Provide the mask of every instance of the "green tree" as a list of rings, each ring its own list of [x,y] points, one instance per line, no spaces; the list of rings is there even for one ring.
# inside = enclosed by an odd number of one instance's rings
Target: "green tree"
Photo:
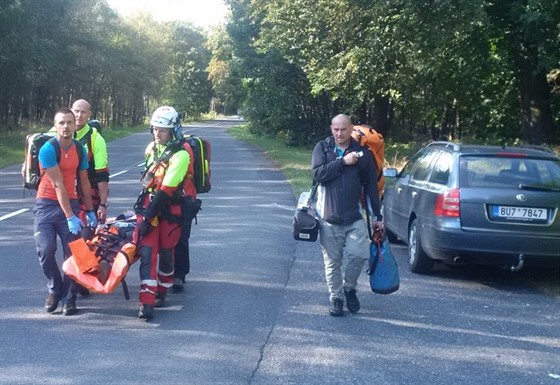
[[[201,113],[209,111],[212,94],[211,83],[208,79],[207,69],[212,55],[205,45],[207,40],[204,35],[191,26],[181,23],[177,23],[172,26],[172,33],[170,41],[170,52],[174,53],[171,60],[171,64],[166,85],[166,98],[173,101],[174,107],[190,116],[198,117]]]
[[[227,33],[225,26],[220,26],[211,30],[207,44],[211,52],[211,58],[208,67],[208,77],[212,84],[212,88],[218,105],[215,109],[225,113],[236,113],[241,106],[244,95],[243,88],[241,87],[240,66],[240,61],[236,56],[234,52],[232,39]]]
[[[262,64],[271,65],[266,57],[293,65],[293,73],[304,73],[297,83],[302,92],[308,89],[312,96],[304,99],[326,107],[314,110],[320,115],[318,121],[326,121],[325,114],[344,112],[354,115],[355,120],[372,124],[384,134],[403,138],[422,137],[496,141],[500,139],[510,142],[522,136],[528,142],[539,142],[539,136],[548,142],[558,136],[553,117],[559,116],[545,79],[558,64],[558,33],[559,1],[547,2],[543,0],[493,1],[475,0],[465,3],[449,0],[400,0],[391,2],[375,0],[295,0],[288,2],[277,0],[230,0],[233,11],[229,32],[236,44],[236,53],[244,65],[245,85],[264,83],[258,89],[263,96],[274,93],[279,82],[268,79],[274,72],[266,73]],[[267,103],[268,115],[273,116],[284,107],[280,104]],[[267,98],[249,97],[246,102],[260,107]]]
[[[495,0],[488,2],[487,10],[491,25],[492,33],[496,46],[496,50],[502,54],[515,80],[514,86],[519,96],[519,107],[524,139],[529,142],[538,144],[551,141],[560,137],[558,127],[553,127],[553,113],[551,109],[551,101],[550,86],[547,81],[547,74],[559,66],[560,60],[560,5],[560,1],[532,0]]]

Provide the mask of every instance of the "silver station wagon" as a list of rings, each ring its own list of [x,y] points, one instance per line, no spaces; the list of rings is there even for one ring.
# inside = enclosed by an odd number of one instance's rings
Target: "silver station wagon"
[[[560,159],[550,151],[535,147],[509,147],[470,145],[461,145],[449,142],[433,142],[415,154],[399,173],[396,169],[387,169],[383,204],[384,218],[387,236],[391,242],[401,239],[408,244],[408,267],[414,273],[430,273],[435,261],[451,264],[468,264],[501,265],[518,272],[525,264],[549,265],[557,267],[560,260]]]

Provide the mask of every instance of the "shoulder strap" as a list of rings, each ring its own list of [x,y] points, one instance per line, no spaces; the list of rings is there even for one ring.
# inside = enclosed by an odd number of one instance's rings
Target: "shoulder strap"
[[[61,153],[60,144],[56,138],[57,137],[53,137],[48,140],[48,141],[53,147],[55,151],[55,154],[57,163],[60,163]],[[79,163],[78,161],[77,171],[78,173],[83,157],[83,145],[78,140],[74,139],[73,138],[73,142],[75,146],[78,155]]]
[[[93,150],[93,142],[92,138],[93,134],[93,129],[90,125],[88,132],[80,139],[79,138],[79,143],[82,145],[87,145],[88,153],[89,155],[90,153],[91,157],[92,161],[94,157]]]
[[[366,218],[368,233],[370,241],[371,240],[373,236],[371,221],[370,214],[369,216],[368,202],[369,198],[367,194],[364,194],[365,200],[366,209],[365,207],[366,217]]]
[[[140,179],[141,181],[145,177],[151,167],[156,166],[161,163],[168,162],[173,155],[177,152],[181,150],[187,151],[183,147],[181,139],[176,141],[171,142],[162,153],[158,158],[157,155],[157,145],[153,141],[151,150],[153,154],[153,161],[148,166],[147,163],[143,173]]]
[[[309,207],[310,202],[315,198],[319,184],[313,179],[313,182],[311,191],[308,198],[307,204]]]
[[[78,170],[79,168],[83,158],[83,144],[79,141],[75,139],[73,139],[73,141],[76,147],[76,150],[78,154],[79,163],[78,164]],[[57,160],[59,159],[60,155],[60,148],[58,148],[58,156]]]
[[[60,161],[61,156],[61,152],[60,145],[56,137],[53,137],[48,140],[48,141],[53,147],[55,151],[55,154],[57,163],[61,162]]]
[[[80,137],[79,142],[83,145],[87,144],[86,143],[90,144],[91,143],[91,139],[93,132],[93,130],[90,126],[89,129],[87,133],[81,138]],[[75,133],[74,135],[76,135]],[[74,137],[75,139],[75,136]]]
[[[329,147],[332,147],[334,150],[334,146],[332,143],[331,137],[327,137],[325,140],[321,141],[321,147],[324,153],[328,153],[329,151]]]
[[[170,143],[166,148],[161,155],[156,161],[157,162],[167,162],[173,155],[179,151],[183,150],[186,151],[183,146],[183,144],[182,140],[178,140]]]

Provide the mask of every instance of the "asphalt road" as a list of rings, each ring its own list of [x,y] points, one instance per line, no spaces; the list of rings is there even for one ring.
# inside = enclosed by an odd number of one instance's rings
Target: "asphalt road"
[[[126,301],[120,287],[110,294],[78,298],[79,314],[69,317],[44,312],[46,284],[38,263],[32,235],[32,197],[23,194],[18,165],[0,169],[0,333],[0,384],[298,384],[506,384],[511,385],[542,384],[560,385],[560,300],[538,291],[513,274],[493,269],[441,269],[431,276],[412,275],[405,268],[405,246],[391,246],[401,268],[401,290],[388,296],[371,293],[365,273],[361,278],[358,294],[363,306],[359,314],[338,318],[327,315],[328,299],[318,243],[295,242],[291,236],[291,219],[296,201],[287,182],[262,152],[227,135],[226,128],[239,123],[236,119],[190,125],[186,130],[209,139],[212,144],[212,191],[201,196],[204,205],[191,236],[191,268],[184,293],[168,295],[168,306],[157,310],[154,320],[145,323],[137,318],[138,267],[134,264],[127,277],[131,299]],[[146,131],[109,143],[111,174],[109,215],[116,215],[132,206],[140,189],[139,178],[142,153],[150,138]]]

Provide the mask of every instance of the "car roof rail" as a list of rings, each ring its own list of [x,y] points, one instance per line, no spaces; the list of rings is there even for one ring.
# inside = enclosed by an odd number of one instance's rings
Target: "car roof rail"
[[[448,141],[434,141],[430,143],[429,142],[428,146],[440,146],[445,148],[449,148],[453,150],[454,151],[459,151],[460,149],[460,144]]]

